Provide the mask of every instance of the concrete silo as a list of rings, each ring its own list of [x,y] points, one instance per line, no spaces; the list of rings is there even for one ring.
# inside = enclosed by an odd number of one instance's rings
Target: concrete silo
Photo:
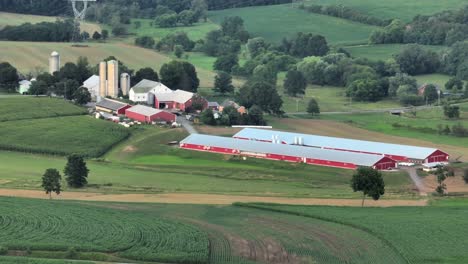
[[[114,98],[118,97],[118,88],[119,76],[118,61],[114,60],[111,60],[107,62],[107,96]]]
[[[100,76],[99,85],[99,95],[101,98],[105,98],[107,95],[107,63],[104,61],[99,63],[99,78]]]
[[[60,56],[58,52],[54,51],[53,51],[50,56],[49,59],[49,73],[52,74],[55,72],[58,72],[60,69]]]
[[[130,88],[130,75],[127,73],[122,73],[120,77],[120,86],[122,91],[122,95],[126,96],[127,95],[128,95]]]

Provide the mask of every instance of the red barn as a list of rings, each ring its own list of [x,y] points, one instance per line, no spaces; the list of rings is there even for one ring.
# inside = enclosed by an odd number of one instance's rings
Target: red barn
[[[397,162],[388,157],[370,154],[340,151],[283,144],[274,144],[266,142],[253,141],[224,137],[195,134],[193,134],[180,142],[180,147],[185,149],[210,152],[231,155],[238,155],[264,159],[285,161],[290,162],[311,164],[321,166],[334,167],[348,169],[355,169],[359,166],[366,166],[381,170],[393,169],[397,167]]]
[[[100,111],[119,115],[124,115],[127,108],[133,107],[131,105],[118,101],[110,99],[104,98],[106,99],[103,99],[97,103],[96,104],[96,111]]]
[[[162,110],[156,109],[142,105],[136,105],[126,110],[126,113],[125,113],[127,117],[138,121],[146,123],[150,123],[154,121],[164,121],[170,123],[172,123],[176,121],[176,115],[173,114]]]
[[[177,90],[170,93],[159,93],[155,94],[155,108],[160,109],[176,109],[181,111],[185,111],[192,106],[195,93],[188,92],[183,90]],[[208,103],[205,99],[200,97],[203,102],[203,109],[206,109],[208,107]]]

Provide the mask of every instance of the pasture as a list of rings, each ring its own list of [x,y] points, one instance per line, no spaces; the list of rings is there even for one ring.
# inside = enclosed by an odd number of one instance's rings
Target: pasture
[[[368,45],[348,46],[344,48],[354,57],[359,57],[366,58],[370,60],[381,60],[385,61],[392,58],[396,55],[403,49],[405,48],[406,44],[384,44],[380,45]],[[437,52],[443,51],[446,47],[440,46],[420,45],[425,49],[431,50]]]
[[[419,14],[422,15],[429,15],[443,11],[461,8],[466,5],[466,0],[446,0],[442,1],[436,0],[414,0],[410,1],[404,0],[391,0],[393,1],[380,0],[305,0],[305,4],[311,4],[328,5],[335,4],[342,5],[353,8],[363,13],[383,19],[392,19],[397,18],[407,22],[411,21],[413,17]]]
[[[448,75],[442,74],[426,74],[424,75],[420,75],[414,76],[420,85],[427,84],[434,84],[441,88],[443,90],[445,90],[445,85],[449,80],[450,79],[454,77]]]
[[[59,17],[45,16],[34,15],[0,12],[0,29],[8,25],[13,26],[20,25],[24,23],[29,23],[33,24],[43,22],[53,22],[60,18]],[[81,31],[86,31],[92,35],[96,31],[100,32],[101,28],[98,24],[86,22],[82,22],[80,26],[81,26]]]
[[[292,8],[290,4],[286,5],[278,5],[240,8],[209,12],[209,19],[216,23],[221,23],[226,16],[238,16],[243,19],[246,29],[254,36],[260,36],[271,42],[279,43],[285,37],[290,37],[299,32],[319,34],[324,36],[330,44],[336,45],[355,44],[367,43],[370,33],[378,27],[363,24],[329,16],[310,13],[296,8]]]
[[[468,224],[466,220],[468,216],[468,206],[456,206],[420,207],[410,208],[396,207],[383,209],[379,208],[356,208],[289,206],[256,204],[251,207],[279,212],[288,213],[341,224],[363,230],[374,235],[389,244],[409,263],[465,263],[468,256],[466,249],[466,238],[468,234]]]
[[[43,97],[34,97],[23,96],[19,97],[0,98],[0,122],[7,121],[29,119],[34,119],[43,118],[64,116],[83,115],[87,113],[86,109],[72,104],[69,102],[62,99]]]
[[[0,122],[0,149],[36,153],[58,155],[66,155],[76,153],[89,157],[97,157],[103,154],[110,149],[113,145],[129,136],[129,130],[121,126],[107,121],[97,120],[89,116],[72,116],[70,117],[64,117],[37,119],[14,121]]]
[[[91,65],[96,65],[102,60],[110,56],[114,56],[128,66],[133,69],[137,70],[144,67],[150,67],[158,71],[163,64],[171,61],[170,57],[164,55],[151,50],[138,47],[122,43],[87,43],[88,47],[74,47],[69,43],[54,43],[32,42],[18,42],[0,41],[0,50],[2,50],[2,61],[8,61],[20,71],[25,74],[38,68],[45,70],[48,66],[48,57],[52,51],[58,51],[61,55],[61,61],[62,65],[68,62],[76,62],[79,56],[87,57]],[[200,82],[200,87],[213,87],[215,73],[201,68],[197,68],[197,72]]]

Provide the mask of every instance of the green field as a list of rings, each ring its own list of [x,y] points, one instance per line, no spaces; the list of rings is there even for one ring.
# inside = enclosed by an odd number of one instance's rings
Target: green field
[[[13,26],[20,25],[24,23],[30,23],[35,24],[33,23],[48,22],[54,22],[59,17],[43,16],[34,15],[20,14],[12,13],[0,12],[0,29],[8,25]],[[82,22],[80,25],[82,31],[87,31],[91,36],[93,32],[98,31],[102,31],[99,25],[92,23]]]
[[[446,0],[442,1],[436,0],[413,0],[409,1],[405,0],[394,0],[390,1],[384,0],[313,0],[305,0],[306,4],[317,4],[321,5],[340,4],[345,6],[354,8],[366,14],[383,19],[391,19],[398,18],[407,21],[411,21],[413,17],[419,14],[422,15],[429,15],[446,10],[457,9],[463,7],[468,3],[464,0]]]
[[[260,36],[272,42],[278,43],[285,37],[290,37],[299,32],[308,32],[325,36],[328,42],[335,45],[340,44],[359,44],[366,43],[370,34],[376,27],[350,21],[333,17],[311,13],[291,7],[291,5],[276,5],[272,6],[266,6],[231,9],[210,12],[209,17],[213,22],[220,23],[226,16],[238,16],[243,19],[247,30],[254,36]]]
[[[197,23],[191,26],[171,28],[162,28],[149,25],[154,20],[148,19],[132,19],[132,23],[129,27],[129,32],[138,36],[150,36],[158,40],[162,38],[171,33],[178,32],[186,32],[190,39],[195,41],[200,39],[204,39],[205,35],[210,31],[215,30],[219,28],[219,26],[209,21],[204,23]],[[141,27],[137,28],[133,25],[137,21],[141,22]]]
[[[73,116],[71,117],[64,117],[37,119],[14,121],[0,122],[0,149],[37,153],[43,153],[57,155],[66,155],[76,153],[89,157],[97,157],[109,150],[115,143],[127,138],[130,130],[107,121],[97,120],[89,116]]]
[[[465,263],[468,256],[466,249],[466,239],[468,235],[468,223],[466,219],[468,215],[468,207],[464,206],[439,207],[393,208],[358,208],[320,207],[265,205],[254,205],[269,210],[279,211],[342,224],[363,230],[376,236],[392,245],[409,263],[461,263]]]
[[[69,102],[61,99],[42,97],[34,97],[20,96],[22,97],[7,98],[0,98],[0,122],[7,121],[27,119],[33,119],[51,117],[82,115],[87,113],[86,109],[72,104]]]
[[[360,57],[367,58],[371,60],[385,60],[389,59],[394,57],[393,56],[398,54],[406,45],[404,44],[384,44],[382,45],[369,45],[349,46],[345,48],[353,57]],[[436,46],[420,45],[426,49],[438,52],[443,50],[446,47],[440,46]]]
[[[391,115],[387,113],[349,114],[339,115],[322,115],[321,118],[324,119],[344,122],[369,130],[397,136],[420,139],[423,139],[438,144],[444,144],[463,147],[468,147],[468,141],[458,137],[453,136],[441,135],[437,133],[437,125],[453,127],[452,126],[459,123],[468,128],[468,112],[461,112],[460,120],[448,120],[443,115],[443,110],[440,108],[435,108],[428,110],[418,110],[415,117],[408,113],[400,117]]]
[[[445,83],[447,83],[452,76],[447,75],[443,74],[424,74],[426,75],[421,75],[415,76],[415,77],[420,85],[427,84],[435,84],[437,85],[444,90],[445,90]]]
[[[61,63],[72,62],[76,62],[79,56],[86,56],[91,64],[97,64],[102,60],[110,56],[114,56],[131,68],[137,70],[144,67],[150,67],[158,71],[163,64],[172,61],[170,57],[156,52],[152,50],[142,48],[127,44],[110,42],[111,43],[87,43],[88,47],[72,47],[70,43],[54,43],[32,42],[18,42],[0,41],[0,50],[2,50],[2,55],[1,60],[10,62],[14,66],[21,72],[25,74],[36,69],[38,67],[44,70],[48,68],[48,58],[51,52],[55,50],[61,54]],[[215,74],[202,68],[197,68],[197,72],[200,82],[200,87],[212,87]]]

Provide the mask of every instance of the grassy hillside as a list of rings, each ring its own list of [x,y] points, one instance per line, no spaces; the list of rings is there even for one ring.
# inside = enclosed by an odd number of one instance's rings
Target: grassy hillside
[[[357,57],[362,57],[367,58],[371,60],[385,60],[389,59],[394,57],[393,56],[398,54],[406,45],[402,44],[385,44],[383,45],[368,45],[350,46],[345,48],[352,56]],[[438,52],[446,48],[442,46],[436,46],[420,45],[426,49],[432,50]]]
[[[62,99],[42,97],[32,97],[20,96],[22,97],[6,98],[0,98],[0,122],[25,119],[31,119],[64,116],[81,115],[87,113],[86,109],[75,105]]]
[[[5,26],[9,25],[13,26],[18,25],[25,23],[33,23],[31,24],[42,22],[54,22],[59,17],[43,16],[34,15],[20,14],[12,13],[0,12],[0,29]],[[82,22],[80,26],[82,31],[86,31],[91,34],[96,31],[100,32],[102,28],[98,25],[93,23]]]
[[[18,42],[0,41],[0,50],[2,50],[2,61],[8,61],[22,72],[26,73],[33,70],[37,67],[41,67],[43,69],[47,69],[49,54],[55,50],[61,54],[61,63],[71,62],[75,62],[79,56],[86,56],[91,64],[97,64],[103,59],[109,56],[114,56],[130,67],[137,70],[143,67],[151,67],[158,71],[163,64],[171,61],[171,58],[148,49],[145,49],[121,43],[88,43],[89,47],[72,47],[70,43],[53,43],[31,42]],[[215,74],[207,70],[197,67],[197,71],[201,87],[212,87]]]
[[[383,0],[311,0],[305,0],[306,4],[318,4],[322,5],[335,4],[341,4],[350,7],[352,7],[362,12],[379,18],[386,19],[398,18],[408,22],[415,16],[419,14],[424,15],[428,15],[443,11],[444,10],[456,9],[464,6],[468,3],[464,0],[446,0],[442,1],[436,0],[413,0],[409,1],[405,0],[393,0],[391,1]]]
[[[369,34],[377,27],[367,25],[328,16],[313,14],[291,7],[291,5],[276,5],[272,6],[266,6],[231,9],[209,12],[209,18],[217,23],[222,22],[223,18],[229,16],[240,16],[245,22],[246,29],[253,35],[263,37],[269,41],[279,43],[282,38],[291,36],[298,32],[309,32],[325,36],[328,42],[334,44],[367,43]]]
[[[345,208],[323,207],[260,205],[254,206],[276,211],[287,212],[316,219],[334,222],[364,230],[391,244],[409,263],[465,263],[468,257],[468,253],[465,249],[468,232],[468,225],[466,219],[468,215],[468,207],[452,207],[386,208]]]
[[[449,79],[453,77],[448,75],[442,74],[424,74],[426,75],[421,75],[415,76],[419,84],[431,83],[434,84],[438,85],[440,88],[445,89],[445,85],[449,80]]]

